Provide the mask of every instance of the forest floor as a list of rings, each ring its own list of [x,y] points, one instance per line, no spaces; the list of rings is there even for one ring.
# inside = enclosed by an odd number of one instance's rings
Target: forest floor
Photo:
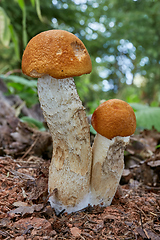
[[[63,212],[57,216],[48,201],[48,169],[50,162],[52,151],[52,140],[49,132],[41,132],[22,123],[15,115],[15,110],[10,106],[11,102],[0,96],[0,239],[14,239],[19,240],[32,239],[36,240],[47,239],[92,239],[96,240],[107,239],[143,239],[160,240],[160,150],[159,146],[160,142],[160,134],[155,130],[144,130],[137,133],[131,137],[130,143],[127,147],[125,153],[125,169],[119,187],[113,200],[111,206],[107,207],[94,206],[94,207],[89,206],[81,211],[69,214]],[[92,134],[91,139],[95,137]]]

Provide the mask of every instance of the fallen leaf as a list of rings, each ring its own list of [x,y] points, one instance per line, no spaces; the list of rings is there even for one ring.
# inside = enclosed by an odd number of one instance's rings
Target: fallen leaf
[[[25,233],[27,229],[32,227],[34,229],[38,231],[43,230],[49,233],[50,232],[53,230],[51,224],[47,220],[42,218],[38,218],[34,217],[34,218],[30,219],[32,218],[27,218],[21,219],[14,223],[14,228],[18,229],[20,231],[18,232],[24,233],[25,230]]]
[[[23,216],[26,214],[31,214],[35,211],[39,211],[43,209],[42,208],[45,206],[42,204],[38,204],[36,205],[37,204],[30,206],[21,206],[16,209],[12,210],[8,212],[9,216],[15,217],[13,216],[16,214],[21,214]]]
[[[16,207],[24,206],[28,206],[28,203],[20,201],[16,201],[18,202],[14,202],[12,205]]]
[[[76,237],[80,235],[81,234],[81,230],[80,229],[76,227],[72,227],[71,229],[70,227],[70,230],[73,236]]]

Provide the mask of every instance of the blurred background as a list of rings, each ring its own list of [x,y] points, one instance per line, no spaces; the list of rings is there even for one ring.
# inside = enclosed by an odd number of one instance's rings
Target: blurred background
[[[29,109],[38,102],[36,83],[36,79],[30,79],[21,73],[21,60],[23,52],[29,40],[37,34],[43,31],[53,29],[62,29],[71,32],[81,39],[85,45],[91,57],[93,69],[91,74],[75,78],[75,81],[79,95],[86,109],[88,115],[92,113],[99,104],[101,100],[107,100],[111,98],[118,98],[126,101],[132,106],[136,113],[138,127],[151,129],[153,126],[160,131],[159,121],[160,117],[160,56],[160,1],[155,0],[88,0],[0,0],[0,78],[8,88],[4,92],[5,95],[18,95]]]

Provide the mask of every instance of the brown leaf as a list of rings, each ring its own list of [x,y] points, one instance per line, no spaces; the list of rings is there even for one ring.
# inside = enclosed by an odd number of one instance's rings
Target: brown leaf
[[[80,236],[81,232],[81,230],[80,229],[76,227],[72,227],[71,229],[70,227],[70,230],[73,236],[75,237]]]
[[[13,206],[17,207],[28,206],[28,203],[20,201],[16,201],[18,202],[15,202],[14,201]]]
[[[16,209],[12,210],[8,212],[9,216],[14,217],[15,214],[19,214],[23,216],[27,214],[31,214],[35,211],[38,211],[42,210],[43,206],[44,208],[43,204],[38,204],[36,205],[37,204],[30,206],[21,206]]]
[[[18,229],[22,234],[26,232],[27,229],[32,227],[33,228],[37,230],[37,231],[44,230],[48,232],[48,233],[52,231],[52,227],[50,223],[49,223],[46,219],[40,218],[33,217],[35,218],[30,219],[32,218],[27,218],[21,219],[18,221],[14,223],[14,228]]]
[[[149,239],[154,240],[160,240],[160,239],[159,235],[155,234],[155,233],[148,229],[136,228],[136,230],[140,236],[144,239],[146,239],[151,240]]]
[[[156,167],[160,167],[160,160],[156,160],[158,161],[151,161],[146,164],[149,165],[151,167],[155,168]]]

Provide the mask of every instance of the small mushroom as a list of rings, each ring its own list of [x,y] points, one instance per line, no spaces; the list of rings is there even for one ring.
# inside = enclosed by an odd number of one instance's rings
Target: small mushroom
[[[64,209],[68,212],[75,211],[87,206],[88,202],[87,198],[90,185],[90,179],[91,163],[92,157],[90,143],[90,131],[88,122],[84,108],[77,92],[73,77],[90,73],[92,69],[91,59],[84,45],[81,40],[71,33],[61,30],[50,30],[41,33],[32,38],[25,49],[22,60],[22,69],[23,73],[31,77],[38,78],[38,91],[39,99],[44,116],[46,120],[53,139],[53,154],[49,171],[49,194],[57,193],[50,197],[51,207],[52,205],[58,213]]]
[[[136,118],[133,110],[130,105],[123,101],[118,99],[111,99],[99,105],[94,112],[92,116],[91,122],[93,127],[97,133],[95,137],[93,147],[92,146],[93,153],[93,157],[91,183],[91,204],[96,205],[100,204],[103,206],[109,206],[111,203],[117,189],[124,167],[124,148],[129,141],[131,135],[135,132],[136,126]]]

